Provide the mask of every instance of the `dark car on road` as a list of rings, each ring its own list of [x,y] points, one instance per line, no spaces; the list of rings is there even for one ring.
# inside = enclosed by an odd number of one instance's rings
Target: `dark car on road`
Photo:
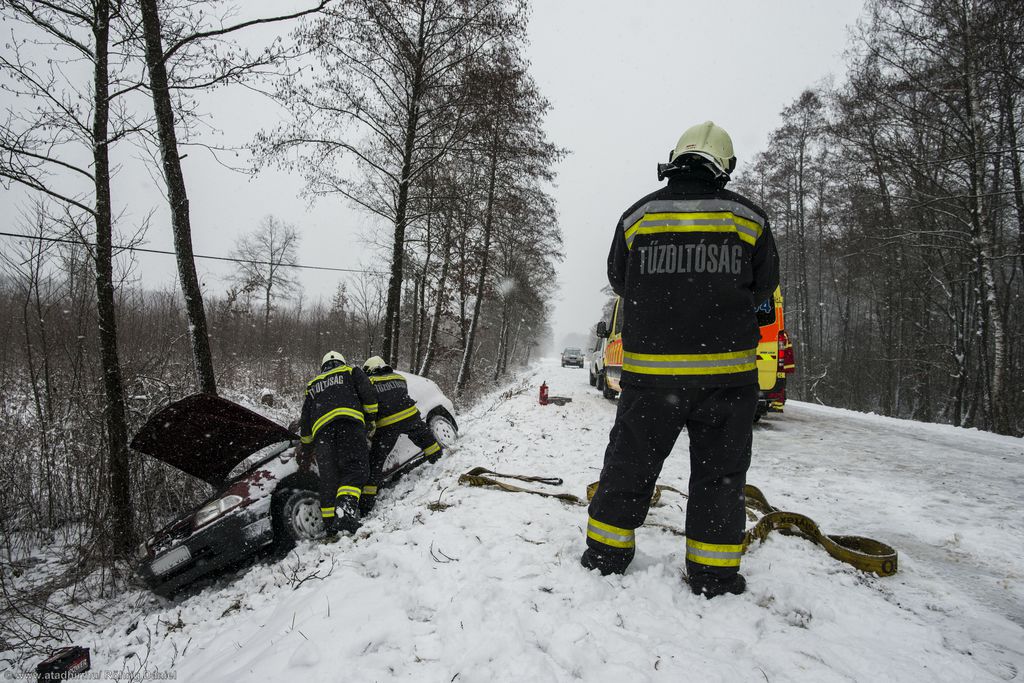
[[[581,349],[574,347],[569,347],[564,349],[561,355],[561,363],[562,367],[571,366],[576,366],[583,369],[585,360],[584,355]]]
[[[135,435],[131,447],[212,485],[215,493],[200,506],[170,523],[139,546],[137,571],[146,584],[159,595],[167,597],[201,578],[246,560],[267,548],[286,554],[299,541],[316,539],[323,534],[318,493],[319,485],[316,464],[310,448],[303,448],[296,433],[257,413],[223,398],[207,394],[195,394],[158,410]],[[407,373],[402,373],[425,421],[443,447],[450,448],[458,435],[453,406],[433,381]],[[384,464],[383,486],[424,462],[426,457],[403,435]]]

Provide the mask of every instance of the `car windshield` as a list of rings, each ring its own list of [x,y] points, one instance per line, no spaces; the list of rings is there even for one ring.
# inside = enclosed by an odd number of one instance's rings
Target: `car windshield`
[[[579,348],[567,348],[564,353],[567,355],[578,355],[581,353]]]
[[[272,457],[281,454],[291,446],[291,442],[287,441],[283,441],[270,445],[251,454],[234,466],[228,475],[226,481],[230,482],[248,473],[249,470],[262,463]]]

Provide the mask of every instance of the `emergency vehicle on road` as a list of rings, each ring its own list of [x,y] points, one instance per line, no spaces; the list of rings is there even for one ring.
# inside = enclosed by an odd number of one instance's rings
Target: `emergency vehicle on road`
[[[785,388],[787,375],[795,371],[795,365],[793,348],[784,324],[783,299],[780,288],[776,288],[771,299],[756,310],[761,335],[758,347],[757,364],[760,395],[755,418],[755,422],[769,412],[783,412],[786,397]]]
[[[600,321],[597,325],[597,335],[599,339],[599,351],[595,351],[595,356],[599,356],[600,361],[595,363],[596,387],[603,392],[605,398],[614,399],[621,390],[619,382],[621,375],[623,357],[621,333],[622,328],[621,311],[621,298],[616,297],[610,324],[605,321]]]

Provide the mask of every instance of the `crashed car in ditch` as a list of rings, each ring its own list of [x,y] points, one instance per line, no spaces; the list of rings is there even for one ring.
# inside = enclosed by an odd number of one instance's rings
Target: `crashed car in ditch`
[[[323,533],[319,499],[319,481],[311,448],[303,449],[297,434],[273,421],[224,398],[206,394],[195,394],[162,408],[154,414],[132,439],[131,447],[212,485],[216,492],[200,506],[162,528],[137,548],[138,574],[153,591],[166,598],[200,578],[237,564],[268,548],[284,554],[300,541],[318,538]],[[410,396],[416,401],[421,414],[443,448],[450,449],[458,434],[452,403],[432,380],[403,372]],[[385,462],[382,481],[384,487],[427,459],[403,434]]]

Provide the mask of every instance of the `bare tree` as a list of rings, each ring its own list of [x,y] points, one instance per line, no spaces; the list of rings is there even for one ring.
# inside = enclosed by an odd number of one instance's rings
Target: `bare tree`
[[[292,121],[276,130],[262,134],[256,148],[305,174],[308,192],[314,196],[338,194],[394,226],[383,344],[383,356],[394,362],[398,355],[406,231],[417,218],[412,202],[414,189],[423,173],[454,148],[463,137],[467,103],[461,77],[468,62],[497,40],[522,37],[526,18],[524,0],[355,0],[299,31],[299,41],[314,46],[319,65],[311,80],[293,77],[278,91],[279,100],[294,113]],[[351,159],[362,177],[353,180]]]
[[[203,298],[194,264],[189,207],[175,124],[182,124],[181,117],[176,117],[171,95],[172,88],[184,86],[191,90],[243,80],[260,69],[283,58],[284,54],[277,49],[267,50],[256,56],[238,48],[218,51],[211,43],[255,25],[289,20],[319,12],[330,0],[323,0],[316,7],[287,15],[252,19],[229,25],[223,19],[217,20],[217,3],[204,3],[206,12],[193,13],[187,4],[168,46],[164,48],[164,34],[157,0],[137,0],[141,12],[146,61],[169,205],[180,283],[186,306],[189,333],[198,385],[202,391],[216,394],[216,385]],[[169,79],[167,63],[175,57],[188,63],[186,82],[173,85]],[[198,56],[186,54],[192,48],[198,48]],[[214,26],[206,25],[213,18]],[[171,4],[170,10],[180,9]]]
[[[361,354],[364,358],[373,355],[383,327],[386,302],[382,278],[375,276],[357,278],[351,294],[351,302],[354,308],[353,317],[360,324],[361,330],[360,340],[361,344]]]
[[[524,190],[539,182],[551,181],[553,177],[552,166],[565,153],[548,141],[542,125],[550,104],[541,94],[514,49],[504,47],[495,51],[488,62],[479,63],[471,82],[478,101],[486,103],[479,109],[472,128],[473,161],[482,171],[482,195],[479,207],[479,218],[482,236],[480,250],[476,257],[479,269],[474,291],[473,309],[456,386],[456,396],[464,392],[472,372],[476,338],[480,323],[486,285],[490,274],[491,244],[496,226],[512,214],[512,208]],[[552,215],[549,228],[557,232],[556,222]]]
[[[263,218],[255,231],[243,235],[237,241],[233,256],[243,261],[236,265],[234,280],[242,291],[261,293],[264,305],[264,330],[268,330],[274,301],[278,299],[287,298],[300,287],[293,268],[297,261],[297,253],[300,237],[296,226],[284,222],[269,214]]]
[[[23,185],[61,205],[66,225],[76,233],[86,220],[93,226],[95,243],[93,252],[99,342],[105,400],[104,419],[108,437],[108,464],[113,546],[125,553],[132,547],[133,535],[129,485],[127,430],[122,373],[119,359],[113,262],[113,237],[114,215],[112,206],[110,148],[143,125],[133,117],[119,99],[135,88],[126,75],[126,55],[110,50],[118,42],[116,32],[128,33],[124,3],[116,0],[46,2],[28,0],[6,2],[0,9],[19,24],[24,32],[12,37],[0,59],[3,88],[19,98],[7,108],[0,132],[0,147],[5,153],[0,163],[0,178]],[[36,60],[27,53],[42,47],[54,50],[54,56],[45,60]],[[90,68],[85,77],[76,78],[83,64]]]

